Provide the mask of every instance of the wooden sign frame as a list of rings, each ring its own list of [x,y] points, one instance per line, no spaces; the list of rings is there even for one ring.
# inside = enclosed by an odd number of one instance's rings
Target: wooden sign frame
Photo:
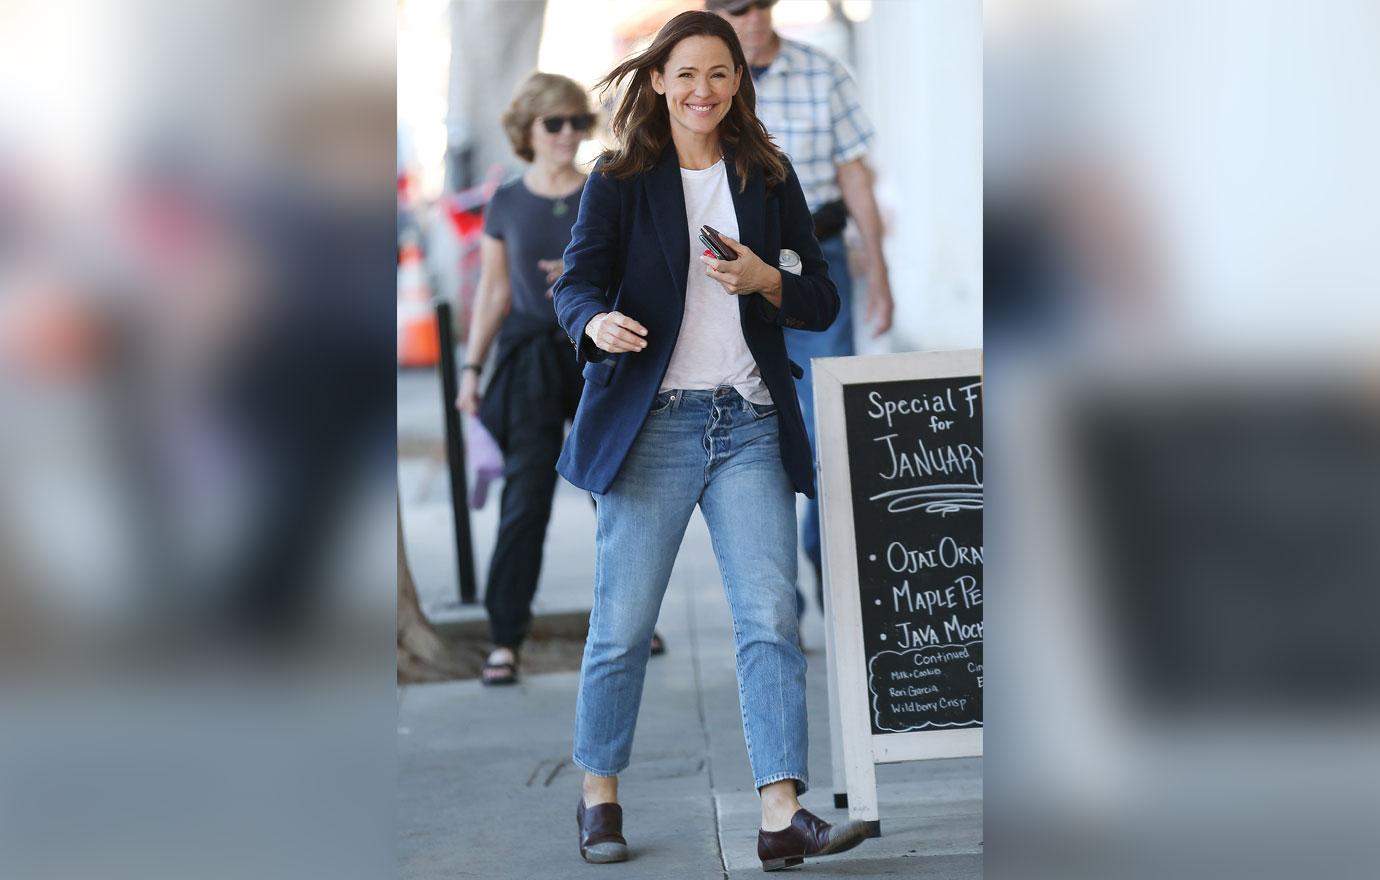
[[[876,734],[872,731],[867,662],[864,645],[843,388],[848,385],[983,375],[981,349],[816,359],[812,361],[818,458],[817,466],[823,560],[831,751],[836,808],[847,808],[851,819],[869,822],[872,837],[880,834],[875,764],[905,761],[980,756],[983,752],[983,729],[933,730]]]

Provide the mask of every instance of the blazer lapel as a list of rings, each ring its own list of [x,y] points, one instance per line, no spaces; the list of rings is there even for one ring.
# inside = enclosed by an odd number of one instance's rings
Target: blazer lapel
[[[726,170],[739,229],[738,240],[769,265],[774,265],[778,262],[777,255],[769,255],[762,253],[765,224],[765,187],[763,174],[755,173],[750,175],[745,189],[740,192],[741,181],[737,173],[731,148],[725,146],[724,151]]]
[[[763,253],[765,229],[765,189],[764,176],[760,173],[753,173],[749,176],[746,188],[740,192],[740,179],[736,171],[732,149],[725,146],[724,150],[726,170],[739,229],[738,240],[771,267],[779,263],[779,255]],[[745,324],[748,320],[747,310],[750,304],[751,295],[738,296],[740,314]]]
[[[670,272],[675,293],[683,300],[686,291],[690,254],[684,193],[674,144],[669,142],[660,160],[648,175],[646,190],[648,195],[654,227]]]

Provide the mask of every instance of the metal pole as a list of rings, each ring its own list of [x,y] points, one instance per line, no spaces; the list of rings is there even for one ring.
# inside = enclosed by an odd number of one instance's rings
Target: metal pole
[[[447,458],[449,467],[459,581],[459,600],[461,604],[474,604],[476,600],[476,580],[469,515],[464,443],[458,411],[455,405],[458,394],[454,334],[451,305],[445,298],[439,298],[434,302],[440,342],[439,368],[441,381],[442,407],[445,419]]]

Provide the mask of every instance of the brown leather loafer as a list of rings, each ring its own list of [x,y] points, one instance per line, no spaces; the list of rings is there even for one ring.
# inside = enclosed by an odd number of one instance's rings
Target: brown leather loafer
[[[758,853],[764,871],[773,871],[801,864],[805,858],[837,854],[855,847],[866,837],[866,822],[852,821],[836,826],[826,822],[804,809],[800,809],[794,815],[788,828],[778,831],[759,830]]]
[[[577,809],[577,821],[579,828],[579,847],[582,858],[589,863],[604,863],[621,862],[628,858],[627,843],[622,834],[622,816],[621,805],[614,803],[599,804],[586,809],[581,796]]]

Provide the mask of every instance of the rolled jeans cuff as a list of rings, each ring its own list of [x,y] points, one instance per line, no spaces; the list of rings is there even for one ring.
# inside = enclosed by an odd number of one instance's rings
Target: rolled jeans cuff
[[[572,762],[581,769],[591,775],[601,777],[615,777],[627,767],[625,767],[610,771],[596,769],[584,761],[577,755],[572,754]]]
[[[796,781],[796,792],[797,796],[806,792],[809,788],[808,782],[805,774],[793,773],[777,773],[755,780],[754,784],[756,788],[760,790],[764,786],[777,782],[789,779]]]

